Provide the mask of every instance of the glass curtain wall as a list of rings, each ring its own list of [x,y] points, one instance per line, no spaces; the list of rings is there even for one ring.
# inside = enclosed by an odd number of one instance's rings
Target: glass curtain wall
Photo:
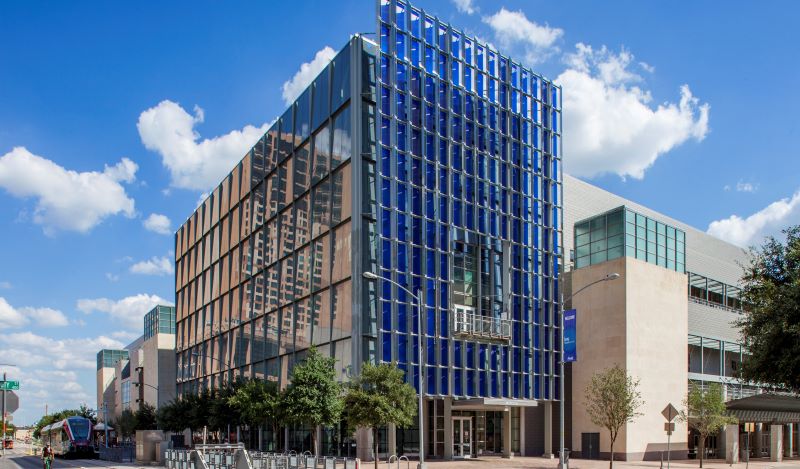
[[[376,273],[421,293],[423,306],[422,331],[418,331],[413,299],[387,282],[377,282],[379,361],[397,363],[414,386],[430,395],[473,396],[531,399],[555,399],[554,364],[558,358],[557,311],[561,207],[561,89],[542,77],[419,8],[403,1],[380,0],[378,11],[379,50],[378,69],[378,135]],[[455,301],[478,306],[477,296],[488,299],[482,310],[500,315],[505,309],[512,323],[510,340],[497,341],[452,336],[451,328]],[[418,373],[420,360],[427,380],[421,384]]]
[[[194,392],[202,388],[221,385],[238,377],[255,377],[286,384],[294,364],[303,358],[310,345],[317,345],[322,353],[338,358],[342,370],[350,365],[352,288],[351,283],[352,130],[351,119],[351,44],[347,45],[284,113],[178,231],[176,235],[176,304],[179,393]]]

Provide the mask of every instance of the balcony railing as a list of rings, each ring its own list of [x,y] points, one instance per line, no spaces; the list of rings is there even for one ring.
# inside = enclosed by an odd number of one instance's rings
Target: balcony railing
[[[507,340],[511,340],[511,320],[503,318],[488,317],[475,314],[474,309],[457,304],[453,318],[453,334],[461,336],[473,336],[492,339]]]

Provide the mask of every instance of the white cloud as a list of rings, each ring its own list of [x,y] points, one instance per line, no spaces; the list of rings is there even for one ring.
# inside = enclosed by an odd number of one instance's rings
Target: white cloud
[[[172,259],[166,256],[160,257],[153,256],[151,259],[138,262],[132,265],[130,268],[131,273],[147,275],[171,275],[174,271],[174,265]]]
[[[66,316],[61,311],[50,308],[42,307],[44,308],[26,307],[15,308],[4,298],[0,296],[0,329],[7,328],[16,328],[26,326],[32,322],[41,327],[56,327],[67,326],[69,322]]]
[[[172,234],[171,223],[170,219],[166,216],[162,214],[152,213],[143,222],[144,227],[148,230],[160,234]]]
[[[99,350],[105,348],[120,348],[124,345],[117,340],[102,335],[95,338],[79,338],[55,339],[35,334],[32,331],[0,335],[0,354],[6,360],[24,368],[51,367],[57,370],[91,369],[96,368],[96,355]]]
[[[207,190],[220,182],[267,130],[269,124],[264,124],[259,127],[248,125],[240,130],[234,130],[218,137],[201,139],[194,126],[204,121],[204,111],[198,106],[194,106],[194,115],[190,114],[177,103],[165,99],[156,106],[141,113],[137,125],[140,138],[145,147],[160,154],[162,158],[162,163],[170,172],[172,185],[183,189]]]
[[[290,104],[300,95],[327,64],[335,57],[336,53],[331,47],[327,46],[317,52],[311,61],[301,64],[300,68],[291,79],[283,83],[282,88],[282,96],[286,105]]]
[[[116,301],[107,298],[85,299],[78,300],[77,305],[77,309],[87,314],[98,312],[106,313],[112,318],[121,323],[129,330],[140,330],[143,326],[142,320],[143,316],[157,305],[172,305],[172,302],[155,295],[141,294],[129,296]]]
[[[477,8],[473,4],[473,0],[452,0],[459,12],[465,13],[470,15],[476,12]]]
[[[105,275],[107,279],[111,282],[115,282],[119,281],[120,276],[109,272],[108,271]]]
[[[784,198],[770,204],[759,211],[744,218],[737,215],[732,215],[727,218],[710,222],[707,233],[737,245],[745,247],[755,244],[760,244],[765,236],[777,236],[782,229],[800,222],[800,189],[790,198]]]
[[[703,140],[708,133],[709,105],[699,103],[686,84],[680,88],[680,99],[677,104],[668,102],[654,106],[650,104],[652,100],[650,92],[632,84],[643,80],[628,68],[635,57],[624,49],[617,55],[604,47],[597,51],[585,44],[576,44],[576,52],[565,57],[568,67],[555,81],[563,87],[563,126],[565,139],[569,141],[569,173],[578,176],[591,177],[606,173],[612,173],[624,177],[643,178],[646,170],[662,155],[690,139]]]
[[[540,62],[549,55],[555,43],[565,32],[561,29],[539,24],[528,19],[522,11],[510,11],[503,7],[493,15],[484,17],[483,22],[489,25],[501,46],[509,48],[516,43],[522,44],[525,49],[525,56],[527,61],[532,64]]]
[[[24,147],[16,147],[0,158],[0,185],[17,198],[33,198],[37,199],[33,217],[34,222],[43,226],[46,233],[52,234],[59,230],[87,232],[107,217],[121,213],[129,217],[134,216],[134,200],[129,197],[121,183],[129,183],[135,180],[135,176],[138,166],[131,160],[124,158],[114,166],[105,166],[103,172],[92,171],[80,172],[66,169],[50,160],[33,154]]]
[[[736,191],[739,192],[745,192],[752,193],[757,191],[758,189],[758,185],[756,184],[751,183],[747,182],[739,181],[736,186]]]
[[[0,328],[10,328],[21,327],[29,322],[20,311],[12,307],[4,298],[0,297]]]
[[[0,281],[0,289],[9,289],[13,288],[12,284],[10,282],[6,281]]]

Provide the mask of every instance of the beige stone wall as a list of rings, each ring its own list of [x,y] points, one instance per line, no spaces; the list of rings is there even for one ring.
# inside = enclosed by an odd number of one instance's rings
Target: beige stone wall
[[[616,458],[636,460],[657,458],[661,451],[666,450],[667,437],[661,411],[669,402],[679,408],[685,397],[688,377],[687,362],[688,306],[686,276],[640,260],[626,257],[572,271],[573,292],[613,272],[621,274],[619,279],[595,285],[576,296],[571,305],[577,309],[577,344],[578,362],[572,365],[573,424],[572,447],[574,451],[581,451],[581,432],[600,432],[600,453],[607,454],[609,450],[609,438],[607,430],[601,429],[591,423],[585,411],[585,389],[594,373],[618,364],[640,380],[639,390],[645,403],[639,410],[644,414],[623,428],[615,444]],[[677,423],[672,439],[671,451],[685,451],[687,436],[686,425]]]
[[[143,343],[141,351],[143,374],[143,382],[150,386],[144,386],[144,401],[157,408],[175,398],[175,334],[158,333]]]

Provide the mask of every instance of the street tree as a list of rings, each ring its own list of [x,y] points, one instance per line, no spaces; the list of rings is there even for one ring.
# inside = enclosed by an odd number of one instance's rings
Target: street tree
[[[700,469],[703,465],[706,438],[710,435],[715,434],[726,425],[736,423],[737,419],[728,414],[726,408],[721,385],[717,383],[710,383],[706,389],[696,385],[692,386],[684,402],[684,408],[679,415],[679,419],[687,424],[698,433]]]
[[[240,417],[242,422],[251,428],[251,439],[253,435],[252,430],[267,421],[272,425],[273,437],[277,436],[279,425],[280,401],[280,394],[276,384],[259,379],[251,379],[240,385],[232,395],[228,397],[228,405],[233,408]]]
[[[638,409],[644,404],[639,389],[639,380],[629,375],[619,365],[615,366],[593,375],[591,381],[585,389],[586,409],[592,423],[609,431],[610,443],[610,457],[609,468],[613,469],[614,455],[614,444],[623,425],[634,421],[636,417],[642,415]]]
[[[118,433],[122,436],[123,440],[128,439],[134,434],[137,425],[135,413],[129,409],[124,409],[114,423],[113,426]]]
[[[353,379],[347,387],[344,399],[344,407],[343,416],[351,430],[355,428],[368,428],[372,431],[375,469],[378,469],[378,428],[390,424],[401,427],[411,425],[417,413],[416,390],[404,381],[404,372],[397,367],[395,363],[374,365],[369,363],[365,363],[359,376]]]
[[[155,407],[145,401],[135,413],[136,426],[135,430],[151,430],[156,428],[157,424],[157,417]]]
[[[761,247],[751,249],[751,263],[746,267],[742,281],[742,297],[744,313],[738,322],[744,346],[749,353],[741,368],[741,377],[746,381],[769,385],[782,390],[800,392],[800,304],[800,225],[784,229],[785,242],[772,237],[768,238]]]
[[[284,414],[287,421],[292,423],[311,426],[312,430],[311,435],[312,447],[316,456],[320,455],[315,429],[319,426],[331,426],[339,422],[343,405],[341,384],[336,381],[335,364],[335,359],[321,355],[313,346],[308,352],[306,359],[294,367],[291,378],[291,383],[285,390],[282,398]]]

